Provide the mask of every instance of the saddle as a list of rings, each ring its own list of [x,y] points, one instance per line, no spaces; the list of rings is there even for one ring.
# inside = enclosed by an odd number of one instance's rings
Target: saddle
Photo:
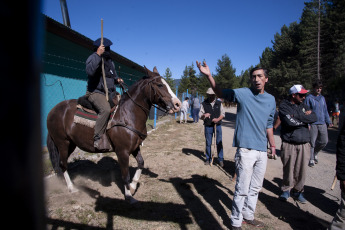
[[[88,99],[89,98],[85,95],[80,97],[79,97],[77,101],[77,110],[74,116],[74,123],[80,124],[91,128],[94,128],[98,117],[98,111]],[[111,108],[111,112],[109,117],[108,120],[107,129],[111,128],[111,119],[115,114],[119,100],[119,96],[121,96],[116,92],[115,92],[111,94],[110,95],[109,103]],[[100,149],[96,149],[102,152],[108,152],[112,150],[112,148],[110,144],[107,136],[105,132],[101,138],[100,145]]]
[[[77,101],[77,110],[74,116],[74,123],[82,124],[91,128],[94,128],[95,126],[96,121],[98,117],[98,112],[96,108],[94,108],[93,104],[89,101],[87,96],[85,95],[80,97],[79,97]],[[110,123],[111,119],[110,118],[115,114],[119,100],[118,96],[121,96],[116,92],[115,92],[110,95],[109,105],[110,103],[111,111],[107,127],[108,130],[110,127]]]
[[[77,101],[77,110],[74,116],[74,123],[80,124],[92,128],[94,128],[98,117],[97,110],[93,107],[92,103],[88,100],[86,95],[81,97]],[[130,130],[135,133],[143,140],[147,137],[146,128],[144,133],[137,130],[133,127],[129,125],[122,121],[114,121],[111,119],[115,114],[119,104],[120,96],[119,94],[115,94],[109,102],[111,106],[111,112],[109,117],[107,126],[107,130],[115,126],[119,126],[124,127]],[[102,147],[101,151],[106,152],[111,151],[111,147],[110,143],[106,134],[101,136],[102,142]]]

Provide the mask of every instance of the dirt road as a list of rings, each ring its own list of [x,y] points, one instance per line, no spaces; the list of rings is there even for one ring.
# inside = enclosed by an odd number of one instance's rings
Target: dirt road
[[[216,164],[212,166],[205,166],[203,126],[201,122],[197,123],[180,124],[172,118],[163,124],[159,124],[157,129],[150,133],[142,148],[143,155],[145,162],[145,169],[140,180],[140,185],[134,197],[140,201],[137,205],[130,206],[124,201],[122,184],[116,154],[99,155],[89,155],[77,150],[74,154],[75,160],[69,164],[69,171],[73,181],[80,191],[72,194],[68,193],[64,183],[60,182],[53,176],[46,179],[46,205],[48,229],[61,229],[65,228],[78,229],[230,229],[231,204],[235,185],[233,181],[235,148],[231,148],[236,116],[236,108],[226,109],[226,116],[223,123],[223,137],[225,165],[223,169]],[[305,189],[306,204],[295,203],[291,198],[288,202],[282,202],[278,200],[282,175],[282,164],[279,158],[275,160],[269,160],[262,191],[260,193],[256,213],[256,218],[266,223],[265,229],[325,229],[337,210],[340,196],[339,182],[333,191],[330,190],[335,171],[335,145],[337,133],[336,129],[330,128],[329,133],[330,142],[319,156],[319,164],[313,168],[309,168]],[[136,162],[131,156],[130,163],[132,176],[135,172]],[[278,154],[280,149],[280,139],[278,133],[275,137]],[[244,225],[242,229],[253,229]]]

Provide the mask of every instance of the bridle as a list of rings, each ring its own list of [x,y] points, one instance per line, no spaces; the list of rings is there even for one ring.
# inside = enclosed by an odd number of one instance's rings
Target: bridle
[[[157,93],[156,94],[156,89],[153,87],[152,82],[158,78],[163,78],[160,76],[156,76],[148,82],[147,81],[147,85],[151,87],[150,91],[149,89],[150,95],[149,97],[151,105],[161,111],[165,113],[168,113],[168,111],[167,109],[163,109],[153,103],[151,99],[151,95],[152,89],[154,92],[154,97]],[[126,93],[133,103],[138,106],[146,112],[147,112],[147,115],[150,111],[150,109],[148,109],[145,107],[141,105],[133,99],[126,88],[129,88],[127,84],[123,82],[119,84],[120,85],[124,93]],[[160,95],[158,99],[161,99],[161,97]],[[146,89],[146,86],[145,87]]]

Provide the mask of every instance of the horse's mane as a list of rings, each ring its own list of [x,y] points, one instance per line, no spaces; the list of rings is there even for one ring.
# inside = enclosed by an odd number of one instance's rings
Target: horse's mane
[[[134,95],[133,94],[137,88],[139,88],[147,78],[148,79],[150,78],[147,76],[143,76],[143,77],[132,84],[128,89],[129,90],[127,90],[130,95]],[[118,104],[121,104],[130,99],[127,93],[124,93],[121,97],[120,103]]]

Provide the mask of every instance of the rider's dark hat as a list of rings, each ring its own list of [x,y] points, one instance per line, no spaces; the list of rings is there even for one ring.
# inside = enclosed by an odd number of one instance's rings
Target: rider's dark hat
[[[106,47],[110,47],[113,43],[108,39],[104,37],[103,38],[103,45]],[[101,43],[101,38],[99,38],[93,42],[93,45],[97,47],[99,47]]]

